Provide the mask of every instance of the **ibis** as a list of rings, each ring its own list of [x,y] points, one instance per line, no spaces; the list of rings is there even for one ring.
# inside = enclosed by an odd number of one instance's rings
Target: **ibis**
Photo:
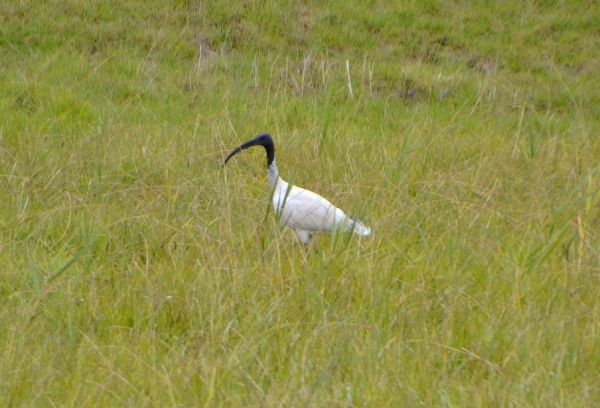
[[[311,191],[290,184],[280,178],[275,159],[275,147],[271,134],[263,133],[242,144],[233,150],[225,159],[223,166],[236,154],[252,146],[262,146],[266,149],[268,181],[273,193],[272,200],[276,216],[284,225],[295,229],[303,244],[309,244],[312,235],[319,232],[332,232],[336,231],[351,232],[360,236],[369,236],[372,230],[366,226],[361,221],[348,216],[345,212],[336,207],[326,199]]]

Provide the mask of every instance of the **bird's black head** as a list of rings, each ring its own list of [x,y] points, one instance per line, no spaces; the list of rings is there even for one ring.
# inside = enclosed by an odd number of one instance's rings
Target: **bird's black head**
[[[224,167],[229,160],[229,159],[239,152],[250,147],[259,145],[264,147],[266,151],[267,155],[267,167],[273,163],[274,159],[274,153],[275,149],[273,140],[270,134],[266,133],[263,133],[246,142],[239,146],[230,153],[226,158],[223,164]]]

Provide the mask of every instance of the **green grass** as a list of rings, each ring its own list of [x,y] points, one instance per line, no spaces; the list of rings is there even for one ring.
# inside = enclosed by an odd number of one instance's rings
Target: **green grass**
[[[595,406],[600,399],[599,310],[600,99],[597,89],[600,8],[594,2],[564,1],[383,2],[165,1],[4,1],[0,7],[0,265],[0,406],[275,406],[340,407],[425,406]],[[323,195],[373,228],[372,237],[320,236],[308,254],[292,232],[278,226],[269,207],[263,150],[249,150],[221,169],[222,158],[238,144],[266,130],[274,135],[281,177]]]

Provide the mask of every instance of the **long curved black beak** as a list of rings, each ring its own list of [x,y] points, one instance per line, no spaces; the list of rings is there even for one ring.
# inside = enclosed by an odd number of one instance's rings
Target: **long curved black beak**
[[[270,134],[267,133],[263,133],[235,148],[226,158],[222,166],[224,167],[229,160],[237,153],[250,147],[259,145],[264,147],[266,151],[267,157],[267,167],[271,165],[274,160],[274,153],[275,149],[273,140]]]

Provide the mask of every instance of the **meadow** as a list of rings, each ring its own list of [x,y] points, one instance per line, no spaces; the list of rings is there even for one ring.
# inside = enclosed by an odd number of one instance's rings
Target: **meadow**
[[[600,8],[595,1],[556,0],[522,1],[341,1],[53,0],[7,0],[0,3],[0,401],[2,407],[166,406],[281,407],[567,407],[598,406],[600,399],[600,234],[600,92]],[[270,206],[263,149],[253,148],[220,167],[228,151],[263,131],[274,136],[279,170],[285,180],[319,193],[372,228],[372,236],[320,235],[307,251],[292,231],[277,225]]]

